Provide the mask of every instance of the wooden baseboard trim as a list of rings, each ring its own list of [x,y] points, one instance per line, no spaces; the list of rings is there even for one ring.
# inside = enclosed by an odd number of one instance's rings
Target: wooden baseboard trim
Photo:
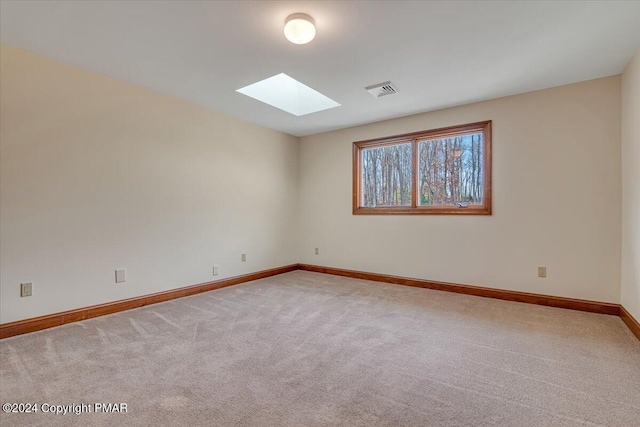
[[[623,321],[637,338],[640,340],[640,322],[636,319],[621,305],[620,308],[620,316]]]
[[[194,285],[138,297],[17,321],[0,325],[0,339],[37,331],[92,318],[179,298],[277,275],[296,270],[301,270],[347,277],[430,289],[504,300],[619,316],[640,341],[640,324],[623,306],[616,304],[560,297],[475,286],[410,278],[342,269],[305,264],[293,264],[285,266],[215,281]]]
[[[42,316],[3,324],[0,325],[0,339],[36,331],[113,313],[167,301],[238,284],[277,275],[299,269],[298,264],[284,266],[219,280],[180,288],[128,299]]]
[[[334,268],[303,264],[298,267],[303,270],[361,279],[444,291],[504,300],[576,310],[611,315],[620,315],[620,305],[616,304],[544,295],[476,286],[417,279]]]

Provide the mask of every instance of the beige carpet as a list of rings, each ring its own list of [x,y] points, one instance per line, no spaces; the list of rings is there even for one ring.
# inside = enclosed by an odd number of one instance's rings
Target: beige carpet
[[[161,425],[182,426],[559,426],[585,425],[640,426],[640,344],[618,317],[557,309],[298,271],[275,277],[0,341],[0,402],[34,402],[60,405],[123,402],[128,405],[126,414],[0,414],[0,426],[20,425],[141,426]]]

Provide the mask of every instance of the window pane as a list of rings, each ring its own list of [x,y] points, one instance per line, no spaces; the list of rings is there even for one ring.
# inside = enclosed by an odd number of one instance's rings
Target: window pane
[[[419,141],[419,175],[418,182],[419,206],[458,205],[462,207],[472,205],[483,205],[483,181],[484,177],[483,164],[483,133],[476,133],[454,137]]]
[[[411,160],[412,152],[411,143],[404,143],[395,145],[373,148],[362,149],[362,207],[408,206],[412,206],[411,193],[412,169]]]

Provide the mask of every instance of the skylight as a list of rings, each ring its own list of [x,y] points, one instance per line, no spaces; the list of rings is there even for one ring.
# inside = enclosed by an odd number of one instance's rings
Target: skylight
[[[296,116],[301,116],[336,107],[341,105],[333,100],[285,74],[282,73],[237,90],[238,92],[262,102],[287,112]]]

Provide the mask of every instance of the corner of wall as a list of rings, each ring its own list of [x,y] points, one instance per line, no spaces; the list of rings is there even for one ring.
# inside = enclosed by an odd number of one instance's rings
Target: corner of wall
[[[640,49],[625,69],[622,75],[621,94],[621,185],[622,189],[621,226],[621,304],[636,320],[640,320],[640,224],[638,220],[640,216],[640,172],[638,166],[640,162],[640,101]]]

